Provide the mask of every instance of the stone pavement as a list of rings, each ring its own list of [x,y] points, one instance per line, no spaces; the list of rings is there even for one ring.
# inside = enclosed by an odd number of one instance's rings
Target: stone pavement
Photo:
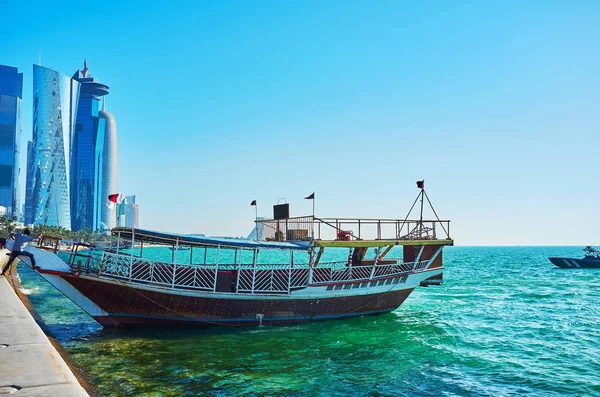
[[[59,396],[64,397],[89,396],[75,376],[16,294],[9,282],[8,278],[0,277],[0,395],[29,396]],[[0,262],[3,266],[8,258],[5,254],[8,250],[0,250]]]

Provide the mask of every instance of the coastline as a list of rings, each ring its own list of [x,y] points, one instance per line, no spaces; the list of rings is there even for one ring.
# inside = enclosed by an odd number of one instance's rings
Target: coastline
[[[17,266],[20,261],[16,260],[5,276],[7,282],[16,295],[22,305],[32,317],[35,323],[43,333],[48,341],[65,363],[67,368],[87,394],[91,397],[101,397],[103,396],[95,384],[90,381],[88,376],[83,369],[72,360],[68,353],[64,348],[52,334],[36,310],[27,296],[22,291],[23,288],[18,275]],[[8,250],[1,250],[0,255],[7,251]],[[2,267],[6,262],[6,260],[2,260]]]

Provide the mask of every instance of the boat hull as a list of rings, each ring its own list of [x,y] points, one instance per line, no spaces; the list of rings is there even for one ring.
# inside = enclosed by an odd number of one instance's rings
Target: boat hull
[[[106,314],[93,316],[96,321],[107,327],[145,325],[239,325],[254,326],[262,324],[280,324],[324,320],[385,313],[394,310],[404,302],[414,288],[399,289],[369,294],[323,298],[302,297],[296,299],[292,297],[280,298],[273,296],[255,296],[218,297],[176,294],[138,288],[126,283],[110,283],[95,279],[67,276],[63,278],[103,310]]]
[[[552,257],[548,258],[554,265],[560,268],[576,269],[579,268],[600,268],[600,260],[590,259],[565,258],[560,257]]]

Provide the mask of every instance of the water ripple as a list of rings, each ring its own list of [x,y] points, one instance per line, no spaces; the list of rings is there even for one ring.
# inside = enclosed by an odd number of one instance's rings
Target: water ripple
[[[106,395],[175,396],[301,396],[312,395],[335,396],[532,396],[600,395],[600,349],[598,324],[600,320],[600,271],[580,269],[568,270],[555,269],[547,260],[547,256],[580,256],[581,248],[541,247],[451,247],[444,252],[446,266],[444,286],[417,289],[399,310],[387,315],[300,325],[241,329],[184,329],[102,330],[84,314],[25,269],[21,269],[24,287],[35,292],[29,296],[52,330],[66,346],[76,362],[85,368]]]

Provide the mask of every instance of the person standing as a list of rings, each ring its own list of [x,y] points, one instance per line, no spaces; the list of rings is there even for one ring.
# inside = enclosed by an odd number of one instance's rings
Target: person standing
[[[34,239],[30,235],[30,230],[26,228],[22,233],[15,232],[11,232],[10,235],[14,240],[12,249],[9,260],[3,269],[1,275],[4,276],[6,271],[9,269],[13,261],[19,256],[26,256],[30,258],[33,267],[35,267],[35,260],[33,254],[24,251],[25,247]]]

